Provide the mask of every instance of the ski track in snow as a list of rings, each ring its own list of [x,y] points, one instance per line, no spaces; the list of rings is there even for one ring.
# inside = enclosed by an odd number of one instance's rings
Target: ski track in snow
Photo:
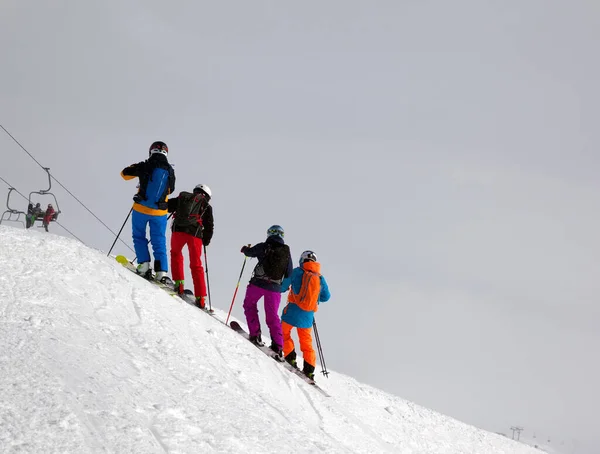
[[[462,423],[361,383],[351,378],[331,371],[330,378],[320,377],[317,382],[332,396],[328,399],[262,353],[221,322],[140,279],[107,256],[71,240],[45,233],[0,226],[0,254],[5,272],[0,278],[0,389],[0,452],[47,453],[186,453],[190,452],[249,453],[485,453],[526,454],[540,451]],[[223,320],[226,314],[216,308],[215,316]]]

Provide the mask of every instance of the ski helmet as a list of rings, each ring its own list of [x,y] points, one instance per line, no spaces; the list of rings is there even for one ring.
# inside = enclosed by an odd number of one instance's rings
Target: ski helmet
[[[194,192],[195,194],[202,193],[206,195],[209,200],[212,196],[212,192],[210,188],[207,185],[203,184],[199,184],[194,188]]]
[[[307,250],[302,253],[300,257],[299,263],[301,266],[304,262],[308,261],[312,261],[315,262],[317,261],[317,257],[315,253],[313,251]]]
[[[267,231],[267,235],[270,236],[278,236],[282,238],[284,237],[284,231],[282,227],[278,225],[272,225]]]
[[[168,148],[166,144],[164,142],[160,141],[155,141],[157,142],[153,142],[149,149],[149,156],[150,156],[155,153],[160,153],[166,156],[168,155]]]

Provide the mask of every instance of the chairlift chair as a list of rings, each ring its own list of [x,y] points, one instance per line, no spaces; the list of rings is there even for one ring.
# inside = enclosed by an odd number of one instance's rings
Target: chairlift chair
[[[42,189],[38,191],[34,191],[30,192],[28,200],[28,204],[33,204],[32,199],[32,194],[37,194],[41,196],[52,196],[55,201],[55,213],[52,218],[50,222],[58,220],[58,215],[61,213],[56,196],[51,192],[51,175],[48,168],[43,168],[47,172],[48,180],[48,189]],[[43,222],[43,217],[35,219]]]
[[[21,223],[24,227],[26,226],[24,221],[20,217],[21,215],[26,216],[25,212],[14,209],[10,207],[10,197],[13,191],[17,190],[10,186],[6,201],[7,210],[3,212],[2,216],[0,218],[0,224],[5,221],[12,222],[17,222]]]

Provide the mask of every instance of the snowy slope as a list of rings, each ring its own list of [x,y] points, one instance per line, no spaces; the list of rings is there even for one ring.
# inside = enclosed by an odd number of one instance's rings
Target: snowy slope
[[[109,258],[74,241],[53,235],[0,226],[0,323],[0,452],[71,453],[127,452],[144,453],[205,453],[209,452],[240,453],[302,452],[351,453],[537,453],[541,451],[475,428],[383,392],[336,373],[318,382],[332,395],[325,398],[218,321],[141,280]]]

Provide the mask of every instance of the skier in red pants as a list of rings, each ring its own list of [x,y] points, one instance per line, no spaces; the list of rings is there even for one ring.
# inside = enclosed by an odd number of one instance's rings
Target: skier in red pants
[[[194,188],[193,193],[182,192],[176,197],[168,200],[168,211],[174,213],[172,226],[171,247],[170,255],[171,257],[172,277],[174,288],[179,294],[183,294],[185,289],[184,282],[184,273],[182,248],[187,245],[190,258],[190,266],[194,287],[194,294],[196,298],[196,305],[204,309],[207,292],[206,283],[201,258],[202,248],[209,245],[213,235],[214,224],[212,208],[209,203],[211,196],[211,190],[207,185],[199,184]]]

